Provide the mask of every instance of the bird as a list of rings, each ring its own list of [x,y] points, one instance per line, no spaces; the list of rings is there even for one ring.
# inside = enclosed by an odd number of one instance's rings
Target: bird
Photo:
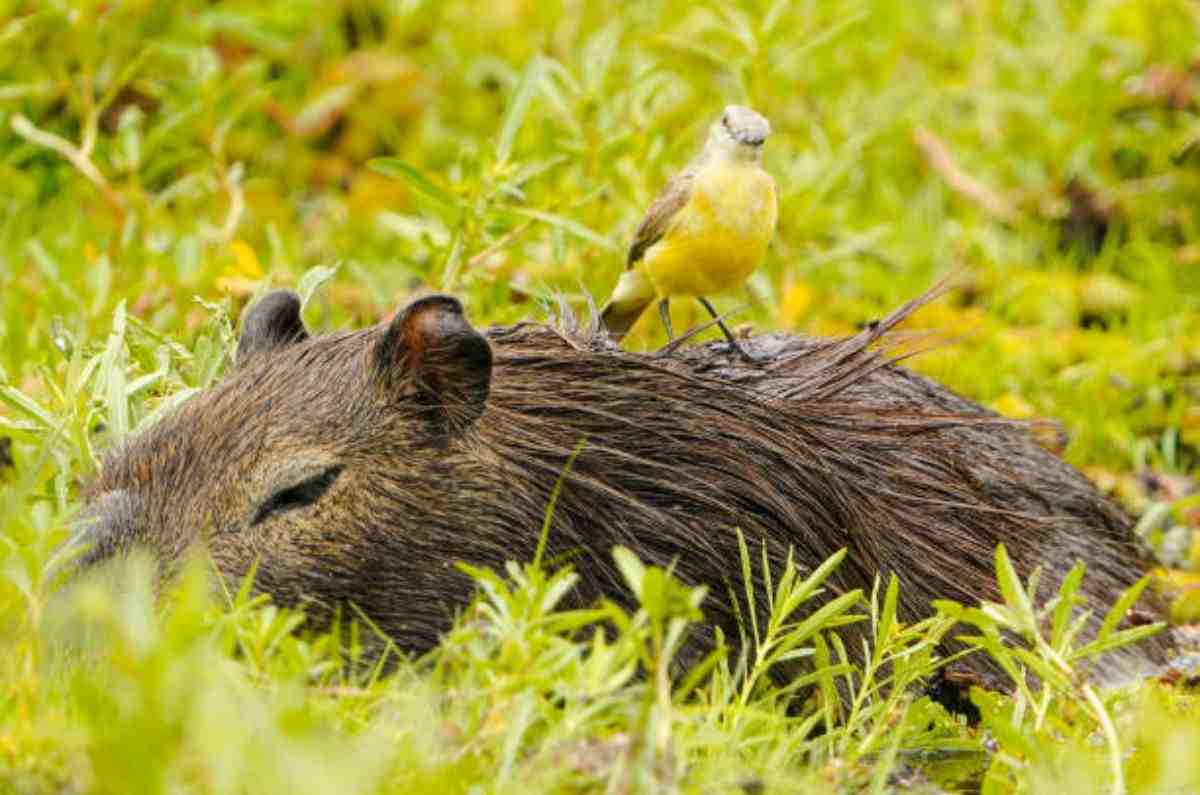
[[[712,125],[702,151],[663,187],[637,228],[627,254],[625,270],[600,314],[601,323],[612,341],[619,342],[655,300],[669,339],[674,340],[668,304],[675,297],[696,297],[720,327],[732,349],[744,358],[750,359],[706,297],[742,286],[763,260],[775,230],[778,215],[775,181],[762,166],[762,147],[772,131],[767,119],[747,106],[729,105]]]

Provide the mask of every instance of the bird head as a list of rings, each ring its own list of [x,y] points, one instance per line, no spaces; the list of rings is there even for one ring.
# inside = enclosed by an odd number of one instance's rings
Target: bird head
[[[748,107],[736,105],[729,105],[724,110],[721,116],[711,127],[708,146],[724,153],[746,159],[759,159],[762,146],[771,133],[771,127],[767,119]]]

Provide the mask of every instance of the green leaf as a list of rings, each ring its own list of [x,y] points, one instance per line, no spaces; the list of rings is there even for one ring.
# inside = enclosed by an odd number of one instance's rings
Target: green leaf
[[[533,567],[540,567],[548,541],[555,509],[565,483],[572,469],[577,458],[587,443],[586,435],[579,439],[559,474],[554,485],[545,511],[537,545],[532,563]]]
[[[60,264],[54,258],[36,238],[30,238],[26,243],[25,248],[29,258],[42,274],[44,282],[73,303],[80,303],[78,296],[72,288],[69,281],[62,279]]]
[[[739,528],[736,532],[742,571],[743,586],[746,599],[747,613],[749,618],[754,645],[757,649],[764,639],[759,632],[757,617],[755,586],[750,555],[744,536]]]
[[[1105,652],[1142,641],[1160,633],[1168,626],[1165,622],[1156,622],[1151,624],[1108,633],[1105,637],[1097,639],[1075,650],[1071,656],[1072,660],[1089,658]]]
[[[1004,544],[998,544],[995,554],[995,567],[999,586],[1011,619],[1018,623],[1013,628],[1023,632],[1036,632],[1036,618],[1027,594],[1009,557]]]
[[[899,582],[896,576],[893,572],[890,577],[888,586],[885,596],[880,622],[877,633],[877,641],[882,644],[886,644],[890,640],[896,624],[896,616]]]
[[[728,68],[728,57],[720,51],[712,47],[706,46],[694,38],[669,34],[659,34],[649,36],[648,42],[678,54],[690,56],[710,68],[724,69]]]
[[[441,268],[442,277],[441,282],[441,290],[445,292],[452,292],[456,289],[461,269],[463,245],[462,224],[455,231]]]
[[[799,594],[803,594],[805,599],[817,590],[840,565],[847,555],[848,549],[843,547],[830,556],[807,577],[795,591]]]
[[[614,560],[627,585],[641,603],[643,594],[643,586],[646,569],[638,557],[628,549],[622,546],[615,546],[612,553]]]
[[[786,57],[789,62],[794,62],[808,57],[816,50],[830,43],[847,30],[869,16],[868,11],[859,11],[858,13],[846,16],[811,37],[801,45],[788,52]]]
[[[1085,568],[1084,564],[1080,562],[1073,566],[1061,583],[1059,590],[1059,600],[1053,611],[1053,619],[1050,643],[1054,648],[1060,648],[1065,636],[1077,593],[1083,577]]]
[[[497,141],[495,152],[495,158],[498,163],[508,162],[517,135],[524,121],[533,98],[539,91],[544,72],[542,56],[536,54],[528,63],[518,82],[505,114]]]
[[[777,602],[774,589],[770,562],[766,543],[761,543],[760,548],[760,565],[763,581],[763,591],[767,599],[767,611],[774,613]],[[794,565],[791,565],[791,555],[789,550],[789,565],[785,565],[785,571],[784,578],[790,572],[794,572]]]
[[[125,304],[123,300],[116,308],[113,318],[113,326],[108,338],[101,360],[98,386],[104,395],[106,406],[106,419],[109,433],[114,440],[124,440],[130,429],[130,413],[128,403],[126,385],[126,349],[125,345],[126,315]]]
[[[534,219],[541,222],[558,228],[571,235],[611,251],[621,252],[622,247],[610,239],[595,232],[579,222],[561,215],[546,211],[528,208],[507,206],[506,210],[514,214]]]
[[[202,388],[211,385],[217,378],[236,344],[229,319],[222,305],[196,297],[195,301],[211,314],[204,330],[197,340],[192,361],[192,371],[193,385]]]
[[[1037,652],[1014,645],[1010,650],[1011,654],[1022,662],[1042,679],[1044,684],[1049,684],[1062,692],[1073,692],[1073,683],[1066,673],[1049,661],[1040,656]]]
[[[297,283],[296,291],[301,299],[301,312],[306,307],[317,289],[336,275],[339,266],[335,265],[331,267],[316,266],[306,271]]]
[[[1150,581],[1150,576],[1145,576],[1123,591],[1106,615],[1097,634],[1097,640],[1102,641],[1108,637],[1133,606],[1139,599]]]
[[[833,622],[862,600],[862,592],[857,588],[828,602],[803,620],[788,631],[789,638],[806,639],[818,632],[830,628]],[[856,622],[860,617],[853,617]]]
[[[467,203],[441,187],[417,168],[398,158],[392,157],[372,158],[367,164],[369,168],[386,176],[401,179],[425,196],[451,209],[464,210],[468,209]]]
[[[1164,502],[1155,502],[1140,516],[1134,528],[1134,534],[1144,538],[1154,528],[1160,526],[1171,512],[1171,504]]]
[[[56,427],[55,421],[51,414],[34,400],[16,388],[8,385],[2,385],[0,389],[0,401],[2,401],[20,413],[35,420],[42,431],[50,431]]]
[[[197,387],[186,387],[172,393],[167,397],[157,403],[152,411],[147,414],[138,422],[136,429],[140,430],[151,426],[160,419],[173,411],[193,396],[203,390]]]
[[[503,783],[510,778],[517,762],[525,734],[534,723],[536,716],[536,703],[532,692],[526,691],[518,696],[516,705],[509,711],[507,723],[509,728],[503,746],[496,782]]]
[[[835,674],[828,646],[822,635],[818,634],[813,639],[815,674],[822,699],[822,712],[824,713],[827,733],[831,733],[838,719],[841,705],[834,678]]]
[[[707,678],[721,660],[725,658],[728,653],[728,648],[723,644],[718,643],[702,660],[691,667],[687,675],[677,687],[675,691],[675,700],[681,701]]]
[[[641,591],[639,595],[641,605],[652,619],[661,620],[668,616],[668,608],[667,589],[668,585],[666,576],[662,569],[653,566],[643,569],[641,584]]]

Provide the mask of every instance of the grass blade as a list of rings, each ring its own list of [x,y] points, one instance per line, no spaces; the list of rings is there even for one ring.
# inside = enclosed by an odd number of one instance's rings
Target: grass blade
[[[540,89],[544,71],[543,57],[535,55],[529,62],[519,80],[505,115],[497,141],[495,153],[497,163],[504,163],[508,161],[517,135],[523,124],[531,102]]]

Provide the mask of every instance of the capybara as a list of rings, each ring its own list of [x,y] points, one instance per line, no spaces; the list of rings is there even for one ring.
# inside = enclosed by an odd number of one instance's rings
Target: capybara
[[[316,626],[352,602],[404,650],[430,649],[474,592],[455,562],[492,567],[533,557],[555,482],[564,477],[548,538],[548,556],[571,557],[580,577],[572,604],[628,598],[610,554],[614,545],[626,545],[648,563],[668,566],[686,583],[708,585],[705,616],[731,640],[740,636],[730,594],[742,590],[738,531],[777,568],[792,554],[807,572],[844,546],[849,553],[829,584],[828,597],[898,574],[902,621],[929,615],[931,599],[949,598],[968,604],[995,598],[994,547],[1003,541],[1023,577],[1040,564],[1046,594],[1078,559],[1088,565],[1083,590],[1099,615],[1148,568],[1127,516],[1070,466],[1039,446],[1027,427],[1003,418],[898,365],[887,351],[893,330],[929,293],[845,339],[813,339],[774,334],[744,340],[753,362],[732,355],[727,342],[696,345],[657,355],[620,351],[598,327],[585,328],[566,315],[557,327],[528,323],[476,332],[456,299],[436,295],[415,300],[386,323],[358,331],[309,336],[295,294],[277,290],[247,311],[234,366],[222,381],[109,454],[87,500],[84,566],[144,545],[167,573],[193,543],[204,540],[221,574],[236,581],[256,565],[256,586],[282,604],[304,604]],[[1105,678],[1143,670],[1167,656],[1171,640],[1164,634],[1108,656],[1095,670]],[[847,649],[858,651],[862,623],[844,628]],[[994,672],[981,654],[964,663],[989,680]],[[692,642],[693,654],[712,638],[701,631]]]

